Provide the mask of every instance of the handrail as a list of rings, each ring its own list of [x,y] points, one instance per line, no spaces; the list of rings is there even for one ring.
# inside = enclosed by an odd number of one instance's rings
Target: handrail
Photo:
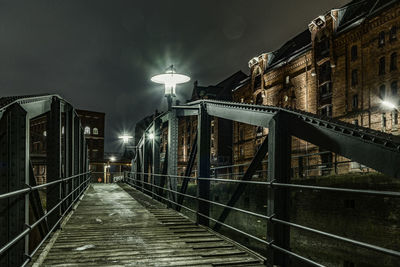
[[[365,189],[356,189],[333,187],[328,187],[307,185],[287,183],[278,183],[273,181],[269,182],[265,181],[251,181],[227,179],[215,178],[191,177],[172,175],[154,174],[150,173],[136,172],[127,172],[130,173],[134,173],[142,175],[151,175],[159,177],[163,177],[172,178],[170,177],[186,178],[194,180],[205,180],[219,182],[227,182],[236,183],[251,184],[264,185],[282,187],[286,187],[300,189],[302,189],[328,191],[347,193],[354,193],[374,195],[378,196],[393,197],[400,197],[400,192],[392,191],[367,190]],[[141,183],[143,181],[137,180]]]
[[[149,190],[143,185],[145,185],[181,195],[194,199],[200,202],[206,202],[215,205],[233,210],[252,216],[271,221],[271,222],[291,227],[321,235],[330,238],[375,251],[400,258],[400,252],[368,243],[341,236],[316,229],[277,218],[273,215],[269,216],[264,215],[227,205],[199,197],[186,194],[150,183],[131,177],[132,174],[166,177],[168,178],[175,177],[180,177],[175,175],[167,175],[137,172],[126,172],[129,176],[125,176],[125,182],[134,187],[139,188],[143,191],[166,201],[184,208],[196,214],[206,218],[253,239],[267,245],[272,248],[297,258],[314,266],[324,266],[316,262],[307,258],[280,247],[276,245],[272,242],[268,242],[232,226],[191,209],[172,200],[164,197],[153,190]],[[296,189],[323,190],[347,193],[359,193],[363,194],[387,197],[400,197],[400,192],[371,190],[355,189],[316,186],[293,184],[277,183],[273,181],[271,182],[259,182],[270,187],[288,187]],[[203,180],[231,182],[238,182],[238,180],[221,179],[217,178],[185,177],[197,180]],[[128,182],[133,180],[135,184]],[[240,181],[243,182],[250,182],[248,181]],[[141,187],[138,186],[139,183]]]
[[[2,194],[0,194],[0,199],[3,199],[15,196],[21,194],[25,194],[41,188],[60,183],[64,181],[67,181],[74,178],[91,173],[90,171],[84,173],[78,174],[64,178],[59,178],[61,179],[56,180],[43,184],[42,184],[35,186],[32,187],[30,186],[26,188],[17,190]]]
[[[7,251],[28,234],[37,226],[51,214],[55,211],[69,198],[78,190],[80,190],[82,186],[88,187],[90,183],[91,177],[91,171],[83,173],[77,174],[69,177],[63,178],[44,184],[15,191],[0,195],[0,199],[10,197],[21,194],[25,194],[38,189],[42,188],[46,186],[57,184],[63,182],[79,177],[88,175],[88,178],[83,181],[73,190],[67,195],[63,198],[50,210],[45,214],[30,225],[26,225],[26,229],[16,236],[10,241],[6,244],[0,248],[0,256]],[[52,232],[58,224],[64,217],[66,213],[69,209],[77,200],[83,194],[84,190],[82,190],[72,201],[70,205],[61,216],[58,221],[49,232],[34,251],[35,253]],[[28,258],[29,261],[24,263],[23,267],[30,261],[32,257],[30,255]]]

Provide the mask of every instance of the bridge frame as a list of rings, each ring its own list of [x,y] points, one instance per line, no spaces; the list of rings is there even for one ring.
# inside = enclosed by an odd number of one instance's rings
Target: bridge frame
[[[296,185],[290,184],[291,150],[291,136],[294,136],[355,161],[363,164],[391,177],[400,178],[400,141],[391,135],[332,119],[301,111],[271,106],[256,105],[210,100],[199,100],[185,105],[172,107],[172,111],[164,113],[157,117],[157,125],[153,122],[145,131],[137,146],[137,154],[142,156],[135,159],[146,158],[146,154],[151,154],[153,159],[151,164],[153,180],[150,184],[145,182],[146,171],[148,162],[136,160],[136,168],[132,168],[133,178],[136,187],[145,192],[145,184],[149,185],[154,193],[154,186],[160,193],[164,187],[162,180],[167,180],[168,204],[179,211],[186,195],[187,182],[191,179],[190,172],[186,172],[181,188],[181,192],[177,192],[177,149],[178,145],[177,130],[177,118],[196,115],[198,119],[197,144],[193,146],[186,170],[191,170],[194,162],[194,155],[197,155],[198,174],[196,179],[198,184],[197,198],[197,223],[208,227],[211,219],[216,222],[214,229],[218,230],[222,225],[227,226],[224,221],[244,190],[246,183],[240,183],[230,201],[226,204],[223,212],[218,220],[210,218],[210,203],[216,204],[210,200],[210,145],[210,116],[216,117],[257,126],[261,126],[269,129],[268,136],[254,158],[244,176],[244,181],[250,181],[255,171],[268,152],[268,176],[266,184],[270,185],[267,194],[267,224],[268,266],[288,266],[289,256],[292,256],[316,266],[323,266],[315,262],[290,251],[290,227],[294,227],[320,234],[353,244],[372,249],[376,246],[352,240],[288,222],[289,216],[289,188],[295,188],[314,189],[377,195],[385,195],[393,197],[399,197],[400,193],[362,190],[350,190],[346,189]],[[159,138],[160,121],[168,123],[168,148],[167,169],[157,173],[160,164],[158,155],[159,145],[152,145],[152,151],[146,151],[146,137],[151,131]],[[395,256],[400,256],[398,252],[379,247],[378,251]],[[367,148],[370,153],[364,153]],[[128,175],[127,182],[131,179]]]
[[[83,193],[90,181],[87,148],[83,130],[78,116],[71,104],[57,95],[10,97],[0,106],[0,163],[0,234],[2,238],[0,242],[0,266],[23,266],[27,265],[39,248],[54,230],[58,229],[62,220]],[[47,115],[47,183],[37,186],[30,161],[30,119],[42,115]],[[29,248],[30,240],[30,233],[38,226],[41,236],[41,241],[32,252]],[[47,212],[45,214],[39,198],[38,190],[46,187],[46,200]],[[29,217],[31,209],[36,221]],[[63,119],[65,122],[63,138],[62,123]]]

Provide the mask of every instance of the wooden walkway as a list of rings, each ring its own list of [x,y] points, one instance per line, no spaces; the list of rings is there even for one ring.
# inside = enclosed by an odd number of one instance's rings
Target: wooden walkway
[[[88,190],[74,213],[62,230],[40,266],[262,266],[262,260],[255,255],[232,242],[203,228],[196,225],[175,211],[168,209],[139,192],[125,185],[109,184],[92,184]]]

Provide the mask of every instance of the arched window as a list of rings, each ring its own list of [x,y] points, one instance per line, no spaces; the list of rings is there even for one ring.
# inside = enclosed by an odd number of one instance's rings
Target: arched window
[[[390,70],[392,71],[397,70],[397,53],[395,52],[391,54],[390,65]]]
[[[87,125],[84,129],[84,134],[90,134],[90,127],[88,126]]]
[[[94,135],[98,135],[99,134],[98,129],[99,128],[93,128],[93,133]]]

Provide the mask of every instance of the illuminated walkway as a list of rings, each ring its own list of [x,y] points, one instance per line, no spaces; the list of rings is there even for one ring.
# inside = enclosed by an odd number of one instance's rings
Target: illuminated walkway
[[[259,258],[222,237],[194,224],[173,210],[164,207],[141,193],[125,185],[109,184],[92,184],[85,194],[77,209],[62,230],[46,256],[40,266],[233,266],[263,266]]]

